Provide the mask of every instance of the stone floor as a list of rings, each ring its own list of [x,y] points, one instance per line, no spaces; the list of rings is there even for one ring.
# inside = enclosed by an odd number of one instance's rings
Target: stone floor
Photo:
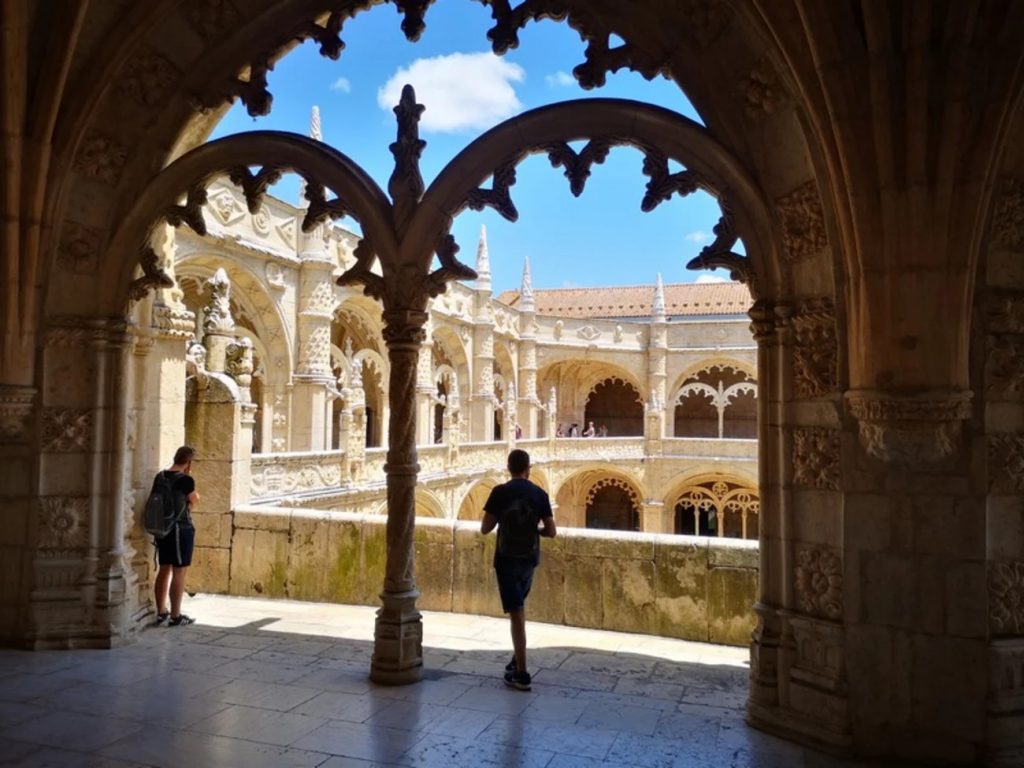
[[[505,688],[500,675],[510,655],[507,622],[482,616],[424,613],[426,669],[422,684],[395,688],[377,687],[367,679],[374,615],[372,608],[207,596],[190,599],[185,610],[200,619],[196,626],[146,629],[134,645],[116,650],[33,653],[0,649],[0,765],[198,768],[228,766],[349,768],[379,766],[474,768],[485,766],[544,768],[711,766],[813,768],[868,765],[833,758],[748,729],[741,716],[747,673],[747,650],[643,636],[531,623],[528,628],[534,685],[530,694]]]

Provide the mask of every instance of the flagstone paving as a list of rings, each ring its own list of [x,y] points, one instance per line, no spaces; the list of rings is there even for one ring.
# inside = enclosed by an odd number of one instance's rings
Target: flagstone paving
[[[737,768],[864,768],[880,764],[844,760],[769,736],[745,725],[743,717],[748,662],[746,649],[534,623],[528,624],[533,691],[526,693],[505,688],[501,677],[511,652],[506,620],[458,614],[424,612],[424,681],[405,687],[380,687],[368,681],[375,608],[199,595],[185,609],[199,620],[193,627],[148,627],[132,645],[105,651],[29,652],[0,649],[0,765],[191,768],[241,767],[408,768],[554,768],[716,766]]]

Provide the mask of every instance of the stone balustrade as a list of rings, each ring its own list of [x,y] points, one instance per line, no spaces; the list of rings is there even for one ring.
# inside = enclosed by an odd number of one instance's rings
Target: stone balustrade
[[[555,540],[544,540],[541,565],[536,574],[529,609],[531,620],[581,627],[635,632],[734,645],[747,645],[756,620],[752,608],[757,596],[758,542],[683,536],[563,529]],[[247,505],[235,509],[230,559],[195,563],[195,586],[203,591],[313,601],[376,605],[385,567],[385,520],[383,516]],[[491,565],[495,536],[480,536],[478,524],[447,520],[418,519],[415,540],[419,608],[502,616]]]

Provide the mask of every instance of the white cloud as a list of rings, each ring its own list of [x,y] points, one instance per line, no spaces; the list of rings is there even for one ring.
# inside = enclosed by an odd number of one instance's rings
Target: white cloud
[[[727,278],[714,274],[701,274],[694,282],[699,284],[718,283],[730,282]]]
[[[523,81],[525,73],[522,68],[488,52],[478,53],[457,53],[414,61],[408,67],[398,70],[378,92],[378,105],[389,112],[399,102],[402,86],[412,84],[416,92],[416,101],[425,106],[420,125],[421,130],[445,133],[454,133],[469,129],[487,128],[516,113],[522,106],[512,84]]]
[[[346,77],[340,77],[330,86],[331,90],[347,93],[351,92],[351,83]]]
[[[554,74],[545,76],[545,81],[548,86],[553,88],[558,87],[566,87],[574,85],[576,82],[572,75],[563,71],[559,71]]]
[[[685,240],[698,244],[702,244],[706,243],[711,239],[709,234],[701,230],[697,230],[689,233],[684,236]]]

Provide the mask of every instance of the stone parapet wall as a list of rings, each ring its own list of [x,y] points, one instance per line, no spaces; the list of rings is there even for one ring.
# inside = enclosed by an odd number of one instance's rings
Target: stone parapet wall
[[[544,540],[542,562],[535,577],[528,613],[531,620],[745,646],[756,621],[752,608],[756,598],[759,554],[756,542],[654,534],[626,534],[580,529],[563,529],[555,540]],[[201,591],[377,606],[385,566],[385,520],[383,516],[257,506],[235,509],[229,559],[212,556],[200,539],[195,559],[193,585]],[[495,536],[480,536],[477,523],[420,518],[416,528],[416,559],[420,609],[502,616],[492,569]]]

